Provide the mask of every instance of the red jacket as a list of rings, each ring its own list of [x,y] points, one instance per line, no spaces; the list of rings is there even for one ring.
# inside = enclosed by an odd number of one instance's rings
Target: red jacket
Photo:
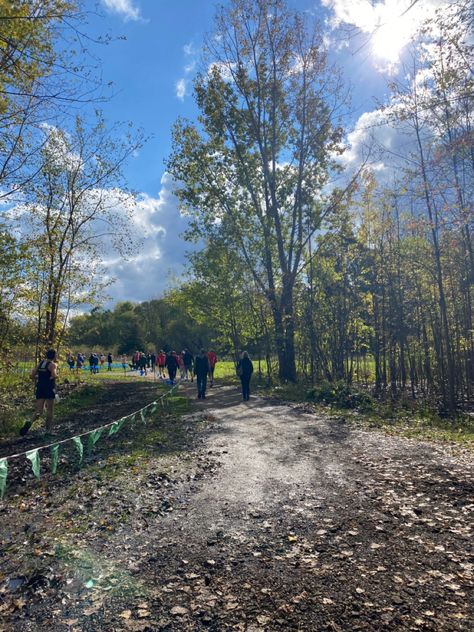
[[[217,362],[217,356],[214,352],[210,351],[207,355],[208,356],[209,364],[211,368],[214,368]]]

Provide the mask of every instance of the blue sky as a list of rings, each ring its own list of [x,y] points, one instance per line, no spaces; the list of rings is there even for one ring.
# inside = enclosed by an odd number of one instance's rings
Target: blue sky
[[[185,219],[180,217],[169,177],[165,173],[164,163],[170,151],[171,127],[178,116],[193,118],[198,114],[192,96],[192,79],[199,66],[201,45],[205,34],[212,30],[215,3],[210,0],[90,0],[90,8],[100,7],[99,15],[90,13],[88,32],[95,35],[109,33],[115,39],[107,46],[99,46],[96,52],[101,57],[103,81],[113,81],[115,96],[101,106],[108,121],[131,121],[152,137],[135,158],[127,164],[126,173],[129,186],[139,193],[136,227],[143,240],[139,254],[126,262],[112,253],[108,254],[108,272],[118,280],[109,288],[110,305],[121,300],[141,301],[161,296],[173,279],[182,275],[186,251],[190,246],[179,237],[186,225]],[[380,121],[375,101],[384,101],[387,94],[387,82],[398,70],[398,58],[403,44],[425,14],[448,0],[420,0],[407,18],[401,16],[412,0],[386,0],[371,2],[367,0],[288,0],[291,7],[317,14],[324,22],[330,50],[352,88],[352,105],[346,121],[351,150],[345,159],[348,167],[355,165],[370,130]],[[381,141],[386,134],[388,143],[394,143],[393,132],[382,126],[378,132]]]

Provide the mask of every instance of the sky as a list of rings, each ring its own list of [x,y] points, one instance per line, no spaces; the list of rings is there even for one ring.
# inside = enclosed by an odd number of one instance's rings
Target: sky
[[[109,33],[113,40],[106,46],[100,46],[95,53],[100,56],[103,81],[113,83],[113,97],[101,105],[105,118],[110,121],[131,121],[149,137],[148,143],[126,164],[125,173],[129,186],[139,194],[134,223],[137,252],[126,260],[105,249],[107,274],[117,280],[108,288],[108,308],[122,300],[141,301],[157,298],[184,272],[187,252],[193,247],[181,238],[187,222],[180,214],[171,179],[164,166],[171,149],[171,127],[178,117],[196,118],[198,113],[192,95],[192,80],[201,64],[200,53],[203,39],[212,29],[216,3],[212,0],[90,0],[87,32],[93,36]],[[400,57],[415,28],[433,9],[446,4],[448,0],[420,0],[405,14],[414,0],[287,0],[290,6],[318,17],[324,25],[326,39],[332,58],[337,62],[352,93],[352,103],[346,121],[349,150],[343,159],[348,168],[355,166],[371,134],[376,133],[382,143],[394,144],[393,131],[381,124],[377,104],[388,99],[387,84],[400,69]]]

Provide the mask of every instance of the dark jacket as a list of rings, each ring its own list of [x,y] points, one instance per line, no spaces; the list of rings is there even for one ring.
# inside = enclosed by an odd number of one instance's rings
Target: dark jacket
[[[189,351],[185,351],[183,355],[183,359],[185,366],[192,366],[193,362],[193,356]]]
[[[175,369],[178,367],[178,363],[177,359],[174,355],[170,354],[168,356],[167,354],[165,366],[169,369]]]
[[[195,357],[194,364],[194,374],[199,377],[206,376],[209,371],[209,362],[207,356],[202,356],[200,355]]]
[[[253,372],[253,365],[250,359],[246,357],[243,357],[238,363],[237,367],[239,371],[239,375],[242,377],[246,378],[250,378]]]

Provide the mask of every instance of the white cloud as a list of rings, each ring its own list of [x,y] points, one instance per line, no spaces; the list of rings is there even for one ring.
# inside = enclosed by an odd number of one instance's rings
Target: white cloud
[[[186,56],[195,56],[197,52],[192,42],[188,43],[183,46],[183,51]]]
[[[112,12],[120,15],[127,21],[137,21],[141,19],[140,9],[134,4],[134,0],[102,0],[103,5],[104,4],[105,8]]]
[[[169,174],[165,173],[161,180],[161,188],[156,197],[143,192],[135,196],[120,189],[94,189],[89,192],[90,201],[92,205],[100,196],[103,206],[109,208],[114,219],[108,222],[101,219],[94,222],[91,232],[95,236],[95,242],[101,263],[100,281],[114,281],[105,289],[109,297],[107,308],[120,301],[140,302],[161,296],[170,287],[171,279],[180,277],[184,272],[187,252],[194,250],[198,247],[185,242],[181,235],[189,227],[189,220],[180,213],[178,200],[173,193],[173,182]],[[32,230],[28,205],[24,203],[20,203],[4,212],[6,219],[17,218],[11,225],[18,237],[26,237]],[[126,256],[122,256],[117,249],[117,241],[125,241]],[[90,267],[87,258],[81,258],[86,270]]]
[[[132,255],[126,259],[119,257],[112,251],[106,255],[105,266],[107,275],[116,279],[107,291],[111,299],[111,305],[123,300],[142,301],[161,296],[170,284],[170,276],[178,277],[183,273],[186,259],[186,252],[192,249],[192,246],[184,241],[181,235],[188,225],[188,219],[181,215],[177,198],[172,193],[173,183],[169,174],[165,173],[161,180],[161,188],[156,198],[142,192],[138,197],[131,220],[131,230],[129,238],[132,244]]]
[[[184,78],[180,78],[176,83],[175,88],[175,92],[176,96],[179,100],[183,101],[185,97],[187,94],[187,87],[188,81]]]

